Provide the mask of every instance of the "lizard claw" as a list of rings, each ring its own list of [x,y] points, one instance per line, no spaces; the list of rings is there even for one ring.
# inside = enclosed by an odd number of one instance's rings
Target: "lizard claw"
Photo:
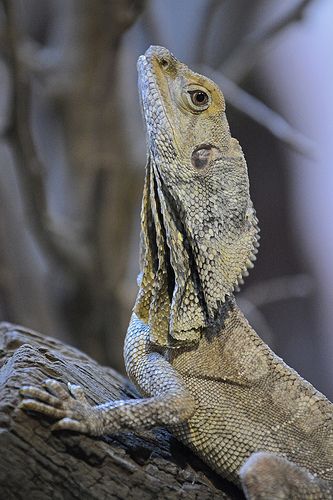
[[[53,431],[66,430],[74,431],[82,433],[87,433],[89,432],[86,425],[82,422],[80,422],[71,418],[65,417],[60,420],[51,426],[51,430]]]
[[[83,403],[88,404],[85,394],[83,390],[79,385],[76,385],[69,383],[67,385],[70,393],[75,399]]]
[[[43,385],[47,391],[51,393],[53,395],[61,400],[65,400],[69,399],[70,395],[68,391],[64,388],[63,384],[62,384],[56,380],[52,379],[46,379],[43,384]]]
[[[19,408],[26,411],[33,411],[58,420],[51,428],[53,430],[71,430],[88,434],[97,435],[101,433],[101,416],[97,408],[90,405],[87,400],[83,390],[80,386],[68,383],[66,388],[56,380],[48,379],[43,383],[43,387],[27,386],[22,387],[20,393],[24,398],[19,405]]]
[[[23,386],[20,391],[20,393],[23,397],[41,401],[42,402],[55,407],[59,407],[61,404],[61,400],[51,394],[44,389],[32,386]]]
[[[23,410],[28,411],[33,411],[54,418],[58,419],[64,417],[65,413],[64,411],[48,404],[40,402],[35,399],[24,399],[19,405],[18,407]]]

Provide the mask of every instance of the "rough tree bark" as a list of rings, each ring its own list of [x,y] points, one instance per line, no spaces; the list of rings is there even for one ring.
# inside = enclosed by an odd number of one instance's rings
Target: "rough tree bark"
[[[125,433],[99,439],[67,432],[52,433],[47,418],[35,418],[16,408],[20,399],[19,389],[22,385],[39,383],[49,377],[62,381],[79,384],[84,388],[91,403],[100,403],[112,399],[135,397],[135,390],[127,380],[112,369],[101,366],[81,352],[54,339],[45,337],[31,330],[7,323],[0,323],[0,499],[90,499],[124,499],[132,498],[151,499],[195,499],[243,499],[238,489],[215,474],[187,449],[175,440],[166,430],[158,429],[151,432]]]

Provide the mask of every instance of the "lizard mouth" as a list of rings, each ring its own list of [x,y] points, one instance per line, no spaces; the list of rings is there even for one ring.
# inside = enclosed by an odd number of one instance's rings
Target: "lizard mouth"
[[[138,84],[140,103],[142,113],[145,124],[150,147],[150,153],[155,157],[162,157],[164,150],[163,145],[169,144],[168,153],[170,160],[176,158],[176,152],[174,147],[175,139],[174,131],[167,114],[168,99],[170,99],[169,92],[165,72],[174,59],[170,52],[166,49],[162,47],[151,46],[144,55],[140,56],[137,63],[138,77]]]

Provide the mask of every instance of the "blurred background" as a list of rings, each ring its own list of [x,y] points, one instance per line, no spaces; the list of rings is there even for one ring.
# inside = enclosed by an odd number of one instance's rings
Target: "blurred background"
[[[123,370],[122,345],[135,295],[139,245],[140,207],[146,154],[144,131],[139,109],[136,82],[136,59],[151,44],[164,45],[192,68],[211,77],[221,86],[227,101],[227,112],[233,136],[240,140],[248,163],[252,195],[260,222],[262,240],[257,263],[238,298],[240,305],[259,334],[290,364],[328,396],[333,398],[333,264],[333,4],[331,0],[291,0],[284,2],[269,0],[81,0],[0,0],[0,319],[22,324],[75,345],[101,362]]]

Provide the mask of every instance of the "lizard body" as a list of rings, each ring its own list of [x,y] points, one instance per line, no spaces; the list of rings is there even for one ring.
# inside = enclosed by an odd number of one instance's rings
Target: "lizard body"
[[[237,306],[234,295],[255,258],[258,241],[257,219],[250,199],[246,164],[239,143],[231,137],[226,119],[223,95],[212,81],[193,72],[162,47],[151,47],[138,61],[140,97],[147,130],[148,158],[142,210],[141,265],[139,292],[125,342],[125,360],[127,372],[142,394],[143,399],[111,402],[92,407],[87,402],[81,388],[69,384],[69,392],[54,380],[45,381],[45,388],[23,387],[21,408],[46,414],[58,420],[54,429],[70,429],[94,435],[163,425],[167,427],[216,471],[241,486],[249,499],[286,498],[333,499],[333,405],[271,351],[251,327]]]

